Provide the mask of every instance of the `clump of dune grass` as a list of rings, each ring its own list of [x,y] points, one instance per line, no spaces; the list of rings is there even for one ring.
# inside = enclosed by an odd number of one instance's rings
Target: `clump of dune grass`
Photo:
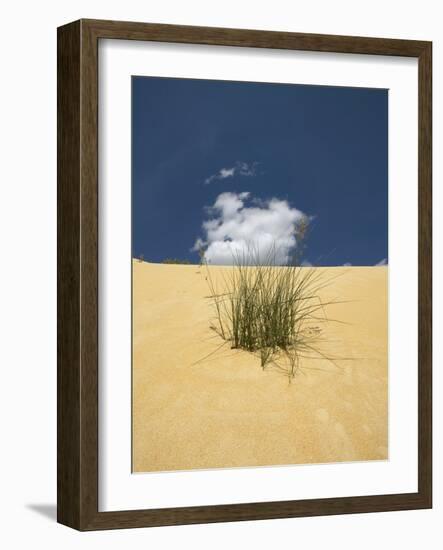
[[[330,303],[322,302],[319,294],[321,289],[328,284],[323,271],[312,267],[302,267],[298,265],[276,265],[277,252],[273,248],[264,260],[256,249],[251,248],[246,252],[233,254],[233,264],[231,268],[221,269],[221,283],[213,279],[209,265],[207,278],[210,289],[210,299],[214,308],[215,315],[211,327],[234,349],[245,350],[258,356],[263,369],[272,364],[284,369],[290,379],[294,377],[299,368],[301,358],[316,353],[315,343],[321,331],[318,325],[327,320],[325,309]]]
[[[169,264],[186,265],[190,265],[191,262],[187,259],[173,258],[167,258],[162,261],[163,264]]]

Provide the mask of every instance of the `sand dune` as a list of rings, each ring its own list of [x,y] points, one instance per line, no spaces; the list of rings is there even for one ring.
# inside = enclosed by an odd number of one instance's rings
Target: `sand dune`
[[[335,278],[322,292],[323,300],[340,299],[348,302],[331,305],[327,315],[347,324],[328,323],[322,326],[322,354],[344,358],[334,364],[320,356],[303,360],[300,370],[290,384],[286,376],[272,368],[262,370],[258,358],[247,352],[229,349],[217,335],[210,328],[211,309],[205,271],[197,266],[152,264],[134,260],[133,265],[133,470],[139,472],[210,468],[374,460],[386,459],[388,455],[387,392],[388,371],[387,358],[387,267],[316,268]],[[228,268],[212,267],[215,276]]]

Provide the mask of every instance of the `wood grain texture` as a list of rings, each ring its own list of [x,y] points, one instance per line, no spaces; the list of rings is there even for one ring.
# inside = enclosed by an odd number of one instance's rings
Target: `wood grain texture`
[[[57,209],[57,248],[58,259],[57,282],[57,322],[58,326],[57,349],[57,405],[58,409],[57,436],[57,509],[58,521],[73,526],[78,526],[81,502],[80,477],[80,418],[82,402],[80,398],[80,362],[79,345],[80,323],[80,273],[79,269],[80,247],[80,108],[80,23],[78,22],[58,30],[58,96],[57,115],[58,133],[57,170],[58,186]]]
[[[101,38],[110,38],[132,40],[153,41],[247,47],[345,53],[419,57],[427,42],[407,40],[313,34],[221,28],[171,25],[113,21],[82,20],[94,35]]]
[[[419,492],[424,495],[432,508],[432,46],[429,42],[422,52],[419,58],[419,131],[418,187],[419,245],[418,256],[419,260],[418,319],[419,332],[418,339],[418,393],[419,412],[418,416],[419,450]]]
[[[431,365],[432,343],[432,252],[431,186],[432,136],[432,51],[430,42],[357,37],[349,37],[232,29],[223,29],[109,21],[81,20],[58,28],[58,522],[80,530],[90,530],[217,522],[429,508],[432,504],[432,378]],[[112,512],[98,512],[98,124],[98,41],[102,38],[312,51],[417,57],[419,61],[419,353],[418,361],[419,377],[419,488],[418,493],[291,501]]]

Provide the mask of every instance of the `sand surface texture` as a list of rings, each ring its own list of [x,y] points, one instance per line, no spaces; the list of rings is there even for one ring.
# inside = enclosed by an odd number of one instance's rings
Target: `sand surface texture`
[[[320,351],[325,355],[342,358],[333,363],[320,356],[303,360],[295,378],[289,384],[287,376],[272,367],[262,370],[259,359],[251,353],[230,349],[229,345],[217,349],[224,341],[209,328],[212,312],[205,269],[197,266],[152,264],[135,260],[133,264],[133,470],[138,472],[352,461],[380,460],[388,458],[387,389],[388,374],[387,353],[387,267],[320,268],[333,280],[322,292],[322,300],[348,300],[328,307],[328,316],[346,322],[322,324]],[[215,277],[228,268],[210,267]]]

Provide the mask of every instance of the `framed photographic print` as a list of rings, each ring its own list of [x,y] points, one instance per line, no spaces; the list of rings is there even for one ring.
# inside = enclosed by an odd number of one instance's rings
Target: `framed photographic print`
[[[79,530],[91,530],[430,508],[432,500],[431,335],[431,117],[431,42],[89,20],[81,20],[58,28],[58,521]]]

